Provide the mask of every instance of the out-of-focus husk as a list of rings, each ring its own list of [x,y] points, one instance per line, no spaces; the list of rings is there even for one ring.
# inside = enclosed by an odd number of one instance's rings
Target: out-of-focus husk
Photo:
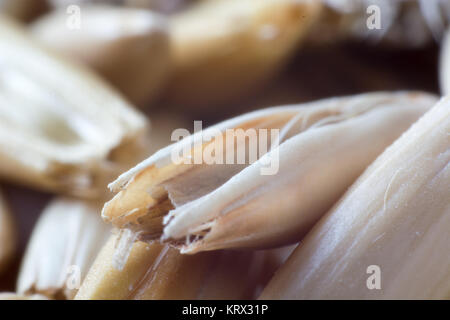
[[[0,0],[0,14],[6,15],[20,20],[27,21],[33,18],[37,15],[43,12],[47,7],[46,0]]]
[[[137,162],[145,153],[142,147],[146,136],[147,122],[144,116],[136,111],[108,86],[93,74],[79,65],[73,64],[57,55],[43,49],[30,38],[20,26],[2,16],[0,23],[0,176],[28,185],[43,189],[85,197],[98,197],[104,193],[106,183],[120,172]]]
[[[52,201],[42,214],[34,230],[24,257],[18,279],[17,288],[17,293],[27,295],[37,293],[51,298],[64,299],[71,299],[76,293],[93,261],[110,234],[109,227],[103,223],[99,216],[100,206],[96,204],[63,198],[59,198]]]
[[[5,271],[14,255],[17,241],[16,228],[14,221],[8,206],[3,197],[0,193],[0,273]]]
[[[148,9],[167,14],[169,14],[180,10],[190,3],[199,0],[114,0],[113,5],[123,6]],[[78,5],[101,4],[111,4],[112,0],[48,0],[52,5],[57,8],[66,7],[70,5]]]
[[[202,1],[170,17],[170,31],[173,54],[173,69],[174,73],[165,96],[167,101],[181,107],[200,108],[205,112],[211,105],[224,103],[235,99],[257,88],[284,65],[318,16],[321,6],[320,1],[298,0],[213,0]]]
[[[170,65],[170,55],[167,23],[163,16],[145,10],[100,5],[96,6],[80,6],[80,17],[79,26],[69,24],[66,10],[56,10],[36,21],[31,27],[33,35],[46,45],[60,52],[85,63],[97,71],[134,103],[141,106],[147,104],[153,100],[165,83],[169,75]]]
[[[12,292],[1,292],[0,295],[0,300],[48,300],[48,298],[42,295],[37,294],[29,295],[22,295]]]
[[[450,242],[450,98],[446,97],[416,123],[380,156],[364,173],[340,201],[310,232],[267,286],[261,296],[262,299],[450,299],[450,257],[448,253]],[[379,277],[378,287],[373,287],[376,282],[372,277]],[[374,269],[367,268],[375,265]]]
[[[450,17],[450,2],[437,0],[437,1],[406,0],[398,1],[335,0],[320,0],[325,4],[318,22],[308,35],[305,42],[309,44],[324,44],[342,41],[363,40],[379,45],[412,48],[423,47],[431,43],[436,39],[440,39],[444,30],[444,26]]]
[[[450,94],[450,32],[448,29],[441,46],[440,61],[439,69],[440,85],[441,92],[444,96]]]

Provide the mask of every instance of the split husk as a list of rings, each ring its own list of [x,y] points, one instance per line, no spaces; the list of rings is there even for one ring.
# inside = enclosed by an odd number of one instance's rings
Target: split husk
[[[35,22],[31,27],[33,35],[44,44],[68,56],[86,64],[98,72],[135,104],[142,106],[148,103],[154,99],[167,80],[170,68],[170,55],[167,23],[164,17],[146,10],[99,5],[95,6],[80,6],[80,24],[78,28],[68,25],[68,16],[66,12],[66,8],[53,11]]]
[[[119,193],[105,205],[102,214],[104,219],[118,228],[131,231],[129,240],[151,241],[159,238],[181,248],[181,253],[194,253],[202,251],[229,248],[266,248],[298,242],[319,218],[326,213],[353,182],[380,153],[437,101],[434,96],[417,92],[399,92],[395,93],[374,93],[331,99],[305,104],[271,108],[246,114],[218,124],[159,151],[137,166],[119,177],[109,188]],[[202,162],[198,164],[189,161],[196,158],[197,151],[209,150],[216,142],[225,144],[224,149],[215,150],[216,154],[227,155],[244,153],[247,160],[251,158],[250,146],[245,139],[236,139],[237,143],[229,145],[226,136],[226,129],[280,129],[279,140],[272,140],[271,150],[249,165],[250,160],[242,164],[226,164]],[[186,147],[189,152],[184,157],[188,162],[174,163],[173,154]],[[214,132],[212,141],[205,140]]]
[[[99,217],[100,205],[66,198],[56,198],[45,208],[34,229],[21,266],[17,284],[17,292],[24,295],[35,294],[41,294],[53,299],[69,299],[73,298],[92,263],[110,234],[110,229]]]
[[[338,203],[314,228],[305,238],[264,290],[261,299],[450,299],[450,258],[448,254],[450,233],[450,98],[446,97],[416,123],[380,156],[365,172]],[[368,266],[379,267],[379,285],[375,289],[371,286],[376,283]]]
[[[2,16],[0,25],[0,176],[24,184],[42,189],[86,197],[97,197],[103,194],[106,182],[141,159],[143,155],[142,146],[146,138],[147,120],[97,77],[79,65],[70,62],[55,54],[43,49],[31,39],[20,26]]]

